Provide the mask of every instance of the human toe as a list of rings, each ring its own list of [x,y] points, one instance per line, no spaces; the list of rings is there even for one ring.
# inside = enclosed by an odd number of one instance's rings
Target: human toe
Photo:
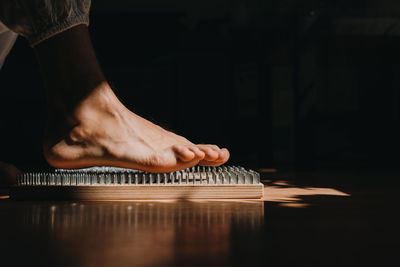
[[[193,160],[196,156],[196,155],[189,147],[182,145],[175,145],[174,144],[173,149],[178,158],[184,162],[187,162]]]
[[[229,160],[230,155],[229,151],[225,148],[220,149],[218,146],[214,145],[207,145],[207,147],[212,149],[218,156],[215,158],[211,160],[206,158],[199,163],[200,165],[205,166],[218,166],[223,164]]]
[[[220,149],[217,145],[213,145],[209,144],[210,145],[204,145],[218,153],[218,157],[215,159],[213,161],[221,164],[226,162],[229,158],[230,156],[229,151],[225,148]]]
[[[223,149],[220,149],[218,153],[219,153],[219,156],[217,161],[220,162],[224,163],[227,162],[230,156],[229,150],[225,148],[221,148]]]
[[[218,150],[213,147],[209,145],[200,144],[196,146],[205,153],[204,161],[208,161],[212,162],[215,161],[219,158],[219,154]]]
[[[192,145],[194,146],[188,146],[189,149],[194,153],[197,160],[203,160],[205,156],[205,154],[202,150],[197,147],[198,146]]]

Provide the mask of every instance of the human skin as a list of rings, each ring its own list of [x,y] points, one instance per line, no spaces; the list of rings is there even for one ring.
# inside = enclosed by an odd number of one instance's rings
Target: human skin
[[[217,145],[201,144],[194,144],[185,138],[164,129],[128,110],[118,99],[105,79],[94,52],[87,26],[83,25],[78,25],[52,37],[35,46],[35,50],[39,61],[48,99],[48,124],[43,142],[43,149],[44,155],[49,164],[58,168],[81,168],[93,166],[112,166],[137,169],[152,172],[170,172],[197,165],[217,166],[226,162],[229,158],[229,151],[225,148],[220,149]]]
[[[3,187],[7,187],[11,185],[16,183],[17,179],[17,178],[21,173],[21,171],[19,170],[13,165],[3,162],[0,161],[0,188]],[[1,192],[0,195],[1,197]]]

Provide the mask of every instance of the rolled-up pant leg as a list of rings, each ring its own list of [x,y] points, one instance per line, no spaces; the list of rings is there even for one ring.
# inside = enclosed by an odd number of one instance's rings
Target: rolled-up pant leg
[[[91,2],[91,0],[0,0],[0,21],[6,25],[9,29],[18,34],[27,38],[32,47],[45,40],[59,33],[79,24],[89,24],[89,13]]]
[[[8,29],[5,25],[0,22],[0,68],[1,69],[6,58],[11,49],[14,44],[17,37],[17,34]]]

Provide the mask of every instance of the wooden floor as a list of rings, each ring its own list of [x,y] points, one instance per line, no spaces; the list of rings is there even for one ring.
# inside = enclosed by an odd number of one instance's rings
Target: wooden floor
[[[263,200],[207,200],[187,201],[183,200],[76,202],[12,201],[4,194],[0,198],[0,266],[58,266],[258,266],[399,266],[398,250],[400,246],[399,232],[400,221],[397,217],[400,192],[396,178],[400,177],[398,172],[364,170],[327,170],[313,173],[264,173],[262,177],[265,184],[265,195]]]

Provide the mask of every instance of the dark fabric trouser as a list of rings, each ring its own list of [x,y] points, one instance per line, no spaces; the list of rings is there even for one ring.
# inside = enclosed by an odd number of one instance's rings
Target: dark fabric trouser
[[[15,41],[17,35],[21,35],[27,39],[32,47],[45,40],[63,31],[80,24],[89,24],[89,12],[91,4],[91,0],[0,0],[0,69],[4,60]]]

